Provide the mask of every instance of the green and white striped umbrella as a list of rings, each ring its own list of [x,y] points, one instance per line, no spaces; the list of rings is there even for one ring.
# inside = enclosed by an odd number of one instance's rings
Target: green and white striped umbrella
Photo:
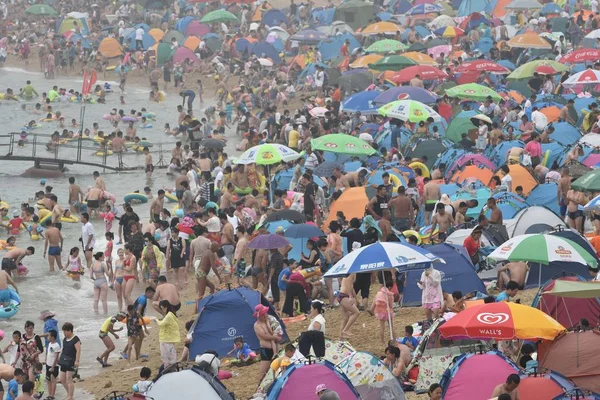
[[[235,162],[237,164],[246,164],[269,165],[285,162],[293,161],[301,157],[301,154],[293,150],[286,146],[278,144],[262,144],[251,148],[242,154]]]
[[[527,234],[514,237],[501,245],[487,257],[496,260],[533,262],[547,265],[552,262],[558,261],[563,262],[573,262],[597,268],[598,264],[595,258],[578,244],[570,240],[553,235],[537,234]]]

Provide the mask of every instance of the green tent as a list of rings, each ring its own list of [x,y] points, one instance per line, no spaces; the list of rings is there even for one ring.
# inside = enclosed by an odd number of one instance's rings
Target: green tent
[[[170,44],[162,42],[158,45],[157,50],[157,65],[161,66],[163,65],[172,58],[174,52],[171,48]]]
[[[457,144],[462,138],[462,133],[468,133],[470,130],[478,128],[471,122],[472,113],[467,113],[461,112],[452,120],[447,129],[444,136],[447,139]]]
[[[337,7],[333,19],[335,21],[342,21],[348,24],[352,29],[356,30],[359,28],[366,27],[374,15],[374,7],[372,3],[368,3],[360,0],[349,0]]]

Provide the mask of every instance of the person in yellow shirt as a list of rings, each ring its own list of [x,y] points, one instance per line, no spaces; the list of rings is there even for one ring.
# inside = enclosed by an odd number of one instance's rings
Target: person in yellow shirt
[[[297,131],[298,127],[297,123],[292,124],[292,130],[289,132],[288,137],[288,147],[294,150],[298,150],[298,145],[300,138],[300,134],[298,130]]]
[[[283,371],[291,364],[291,359],[295,353],[297,347],[290,343],[285,346],[284,355],[279,357],[272,361],[270,367],[276,377],[280,370]]]
[[[166,316],[161,320],[156,320],[159,326],[159,339],[162,367],[164,369],[177,362],[177,353],[175,348],[175,344],[181,342],[179,327],[179,323],[173,305],[170,304],[168,300],[162,300],[159,304],[160,311]]]

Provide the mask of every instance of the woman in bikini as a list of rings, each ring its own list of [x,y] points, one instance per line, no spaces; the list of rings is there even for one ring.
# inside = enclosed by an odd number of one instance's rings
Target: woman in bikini
[[[338,294],[338,300],[342,314],[342,320],[340,332],[340,340],[348,339],[350,335],[349,330],[352,325],[357,319],[360,312],[356,305],[356,294],[353,287],[356,278],[356,274],[352,274],[342,279],[340,290]]]
[[[123,266],[124,272],[123,276],[124,282],[124,287],[123,296],[127,305],[133,304],[131,297],[132,292],[135,284],[135,280],[137,273],[137,262],[136,258],[133,254],[131,245],[127,244],[124,248],[124,255]]]
[[[118,305],[118,310],[119,312],[123,311],[124,291],[125,286],[124,283],[124,259],[125,261],[123,248],[117,251],[118,258],[114,262],[114,269],[113,273],[114,277],[114,281],[113,283],[116,293]]]
[[[112,278],[112,271],[107,268],[105,261],[103,252],[98,252],[94,254],[94,261],[90,270],[90,276],[94,281],[94,311],[97,316],[98,314],[98,303],[100,298],[102,300],[103,312],[105,316],[108,312],[107,298],[108,282],[105,273],[109,276],[109,279]]]

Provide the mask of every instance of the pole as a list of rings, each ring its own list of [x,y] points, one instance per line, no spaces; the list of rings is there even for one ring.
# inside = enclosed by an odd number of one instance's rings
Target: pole
[[[390,331],[390,339],[392,340],[396,339],[393,336],[392,321],[388,296],[386,292],[385,301],[386,299],[386,310],[388,318],[389,327]],[[381,271],[382,275],[383,286],[384,288],[386,287],[384,270]]]

